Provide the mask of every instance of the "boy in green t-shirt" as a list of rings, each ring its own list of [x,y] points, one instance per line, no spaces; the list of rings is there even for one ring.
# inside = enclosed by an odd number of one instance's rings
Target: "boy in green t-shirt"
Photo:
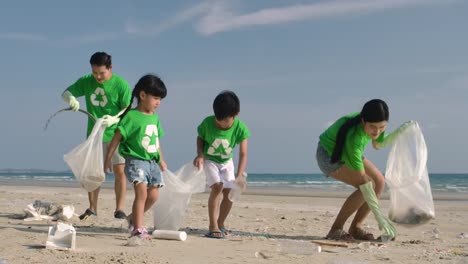
[[[104,123],[107,127],[103,136],[103,152],[105,154],[116,128],[116,123],[120,120],[117,116],[119,112],[127,107],[130,101],[131,92],[129,84],[126,80],[112,72],[112,67],[111,56],[103,52],[96,52],[91,57],[90,61],[92,73],[82,77],[64,91],[62,97],[70,106],[75,111],[79,111],[80,105],[76,98],[84,95],[86,104],[86,110],[97,119],[104,118]],[[124,158],[116,153],[112,160],[114,165],[113,169],[115,177],[116,209],[114,213],[114,217],[120,219],[125,219],[126,215],[123,211],[126,189],[126,185],[124,169]],[[97,216],[97,204],[100,187],[95,190],[88,193],[89,203],[89,208],[78,217],[83,220],[91,216]],[[88,119],[87,138],[91,132],[94,124],[93,119]]]
[[[200,169],[204,167],[207,178],[207,184],[211,189],[210,195],[208,200],[209,226],[209,232],[204,236],[212,238],[225,238],[230,232],[225,227],[224,223],[229,214],[233,203],[229,200],[228,196],[233,186],[235,178],[234,171],[234,165],[232,160],[234,147],[238,144],[240,145],[239,154],[239,162],[237,172],[237,177],[243,177],[247,162],[248,137],[250,136],[250,132],[245,124],[236,117],[240,111],[240,101],[234,92],[230,91],[222,91],[214,100],[213,107],[215,115],[205,118],[198,127],[197,148],[197,156],[194,160],[194,165]]]
[[[163,158],[159,139],[164,135],[156,110],[160,105],[161,101],[167,94],[166,86],[160,78],[154,75],[144,75],[137,83],[132,93],[132,101],[123,115],[122,119],[119,123],[105,158],[104,171],[108,172],[111,168],[111,159],[119,145],[119,153],[125,157],[125,173],[129,182],[133,184],[135,193],[135,197],[132,208],[132,214],[128,216],[129,226],[131,234],[145,240],[151,239],[151,236],[143,226],[143,217],[145,212],[151,208],[156,201],[158,196],[159,190],[164,184],[163,180],[157,168],[159,166],[160,172],[166,170],[167,166]],[[137,98],[138,103],[136,108],[130,110],[131,106],[133,102],[133,98]]]

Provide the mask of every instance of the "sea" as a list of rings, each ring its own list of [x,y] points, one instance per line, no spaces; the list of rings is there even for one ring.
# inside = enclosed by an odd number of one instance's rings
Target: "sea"
[[[248,188],[264,190],[315,191],[345,191],[352,190],[352,187],[333,179],[320,174],[270,173],[249,173],[248,178]],[[20,186],[24,185],[33,186],[42,186],[75,187],[79,186],[78,182],[71,172],[27,171],[6,171],[4,170],[0,172],[0,185],[9,185]],[[448,173],[430,173],[429,178],[431,189],[433,193],[459,194],[468,195],[468,174],[462,173],[458,174]],[[112,188],[114,183],[114,178],[113,174],[108,174],[103,185],[104,188]]]

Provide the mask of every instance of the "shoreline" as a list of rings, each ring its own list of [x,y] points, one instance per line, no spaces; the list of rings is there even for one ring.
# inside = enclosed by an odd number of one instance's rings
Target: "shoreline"
[[[315,188],[300,188],[278,187],[274,188],[264,187],[248,187],[247,191],[242,195],[265,196],[301,197],[330,198],[347,198],[352,193],[351,189],[347,190],[339,189],[341,190],[334,189],[326,190],[323,188],[313,187]],[[80,189],[84,192],[86,190],[80,188],[79,184],[75,182],[45,181],[35,184],[17,181],[11,182],[6,181],[4,182],[0,182],[2,186],[34,188],[73,188]],[[446,192],[433,192],[433,201],[448,201],[459,202],[468,201],[468,193]],[[112,183],[106,182],[101,187],[101,189],[112,189],[114,188]],[[389,194],[386,189],[379,200],[389,200]],[[133,192],[131,186],[127,183],[127,192]]]

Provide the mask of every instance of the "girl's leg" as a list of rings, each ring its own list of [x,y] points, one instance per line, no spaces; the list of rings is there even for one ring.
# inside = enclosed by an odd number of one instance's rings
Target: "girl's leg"
[[[223,184],[221,183],[216,183],[211,186],[211,190],[210,195],[208,201],[209,225],[209,231],[211,232],[216,231],[214,232],[218,232],[220,231],[217,223],[219,214],[219,202],[223,188]]]
[[[152,186],[147,188],[147,196],[144,207],[144,211],[145,213],[150,209],[151,209],[155,202],[157,201],[159,193],[159,187]]]
[[[362,194],[359,190],[363,203],[356,213],[356,214],[350,226],[349,231],[350,234],[357,238],[369,240],[373,240],[373,235],[364,231],[361,227],[365,219],[370,212],[368,205],[364,201],[364,197],[363,199]],[[364,162],[365,172],[373,182],[374,190],[378,198],[380,196],[384,189],[385,184],[385,180],[383,175],[375,166],[370,160],[364,159],[363,162]]]
[[[132,222],[135,229],[143,228],[143,217],[147,195],[147,185],[141,182],[134,185],[135,197],[132,208],[132,216],[133,220]]]
[[[217,221],[218,227],[221,231],[221,229],[225,229],[225,227],[224,223],[229,214],[233,204],[234,203],[230,201],[228,197],[230,191],[232,191],[232,189],[223,189],[223,197],[221,202],[220,207],[219,217]]]

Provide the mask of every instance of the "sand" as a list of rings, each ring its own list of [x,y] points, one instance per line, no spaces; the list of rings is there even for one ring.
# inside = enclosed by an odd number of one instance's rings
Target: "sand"
[[[207,206],[207,193],[193,195],[185,219],[183,229],[189,234],[186,241],[161,240],[155,239],[138,246],[127,246],[129,236],[126,221],[112,218],[115,204],[113,189],[103,189],[100,196],[98,217],[81,222],[76,216],[69,222],[77,229],[76,250],[54,250],[45,248],[49,226],[53,226],[56,222],[46,220],[30,222],[23,221],[23,209],[37,199],[56,203],[73,205],[77,213],[82,213],[87,207],[87,197],[85,191],[78,188],[64,187],[0,186],[0,263],[52,263],[338,263],[468,263],[468,197],[461,195],[435,196],[436,219],[426,224],[414,227],[397,225],[398,236],[395,241],[380,245],[363,242],[351,243],[346,247],[322,246],[320,252],[314,250],[315,246],[309,241],[322,239],[327,232],[347,194],[343,193],[309,193],[305,195],[293,192],[252,191],[242,196],[240,201],[234,205],[227,223],[233,234],[226,240],[204,238],[208,224]],[[375,219],[370,215],[365,226],[375,234],[379,235]],[[133,199],[133,190],[128,190],[126,201],[126,213],[130,212]],[[153,218],[151,210],[145,216],[145,224],[151,231],[153,227]],[[381,204],[384,212],[388,209],[389,200],[382,200]]]

